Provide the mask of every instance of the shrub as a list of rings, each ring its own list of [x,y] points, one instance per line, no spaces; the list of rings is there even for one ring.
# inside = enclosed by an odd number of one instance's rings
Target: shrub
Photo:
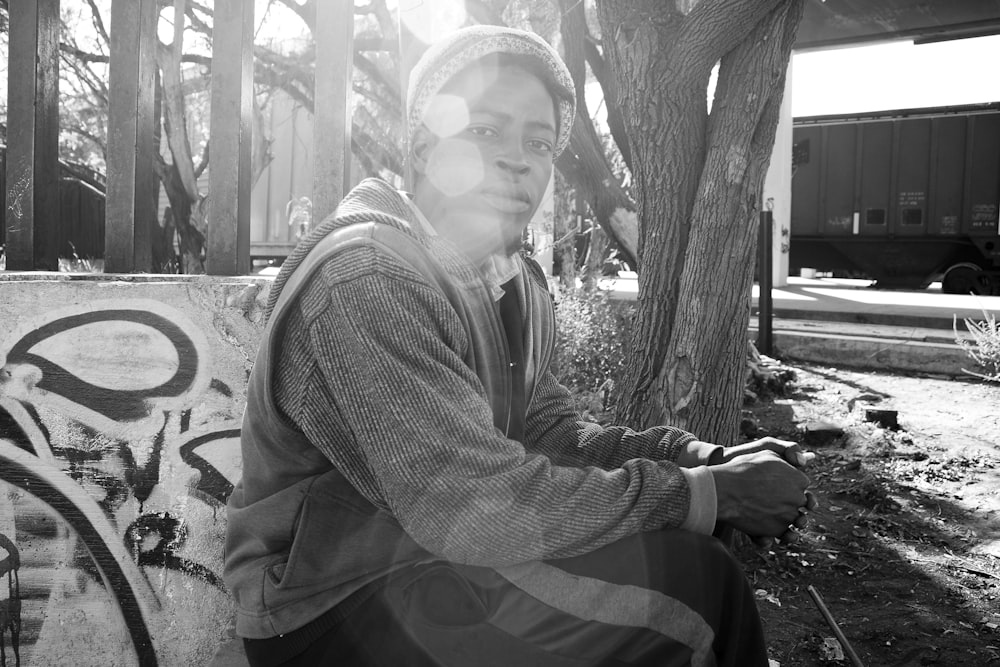
[[[977,322],[968,317],[963,320],[972,338],[971,340],[960,336],[957,330],[957,317],[953,317],[953,326],[956,342],[978,366],[985,370],[982,373],[963,369],[966,373],[989,381],[1000,382],[1000,325],[993,314],[988,313],[984,308],[983,312],[985,320]]]
[[[557,300],[556,307],[558,330],[553,366],[556,377],[589,405],[597,401],[597,407],[604,403],[600,396],[602,387],[609,380],[613,383],[608,392],[613,396],[614,388],[621,385],[630,338],[630,321],[635,309],[632,304],[611,300],[606,292],[596,289],[587,291],[579,289],[564,292]]]

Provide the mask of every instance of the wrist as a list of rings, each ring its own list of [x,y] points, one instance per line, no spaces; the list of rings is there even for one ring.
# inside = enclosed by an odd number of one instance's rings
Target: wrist
[[[729,480],[730,482],[729,472],[721,463],[720,465],[708,468],[713,477],[716,496],[716,520],[720,522],[730,522],[736,518],[735,505],[732,501]]]

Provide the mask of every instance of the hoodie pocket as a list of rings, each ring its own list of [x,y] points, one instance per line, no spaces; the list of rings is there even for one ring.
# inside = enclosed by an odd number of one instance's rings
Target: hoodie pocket
[[[273,591],[290,591],[304,587],[325,590],[355,579],[368,578],[374,573],[388,572],[396,563],[414,560],[415,554],[424,554],[393,518],[364,499],[337,473],[317,479],[308,492],[293,525],[291,545],[286,559],[272,564],[268,569],[268,580]]]

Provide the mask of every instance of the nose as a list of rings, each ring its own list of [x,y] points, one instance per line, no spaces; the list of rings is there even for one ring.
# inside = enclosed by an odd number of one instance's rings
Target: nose
[[[530,164],[527,162],[523,148],[519,142],[508,142],[497,156],[495,161],[497,166],[502,170],[518,176],[525,176],[530,170]]]

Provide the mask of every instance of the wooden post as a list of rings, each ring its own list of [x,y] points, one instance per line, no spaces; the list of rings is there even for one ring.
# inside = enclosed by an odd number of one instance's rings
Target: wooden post
[[[153,144],[154,122],[155,62],[157,6],[156,0],[113,0],[111,10],[107,171],[108,175],[105,236],[105,273],[148,272],[152,270],[151,247],[151,231],[156,212],[150,208],[157,182],[152,167],[156,148]]]
[[[314,172],[312,209],[314,225],[333,212],[351,185],[351,93],[353,62],[353,0],[327,0],[317,3],[314,123]]]
[[[250,273],[250,220],[252,163],[253,69],[253,21],[254,3],[243,0],[215,0],[214,11],[210,130],[210,151],[207,249],[206,271],[214,275],[233,275]]]
[[[6,269],[11,270],[58,270],[58,249],[56,245],[56,227],[59,223],[58,101],[59,0],[17,0],[9,8],[8,139],[6,166]]]

